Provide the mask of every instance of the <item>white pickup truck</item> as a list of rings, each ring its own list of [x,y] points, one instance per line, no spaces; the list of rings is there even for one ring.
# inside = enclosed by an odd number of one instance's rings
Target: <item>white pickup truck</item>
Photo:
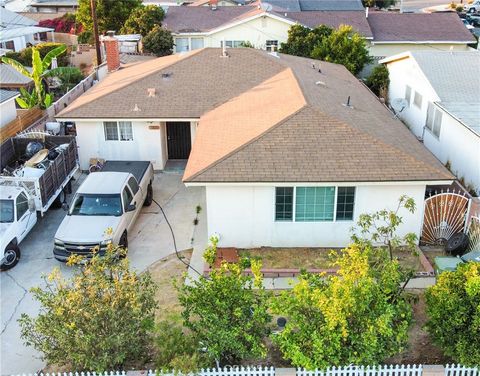
[[[37,222],[37,213],[43,216],[55,201],[60,208],[62,198],[60,193],[70,191],[70,182],[73,176],[79,168],[77,154],[77,149],[74,137],[64,136],[43,136],[43,138],[37,138],[13,137],[1,145],[1,151],[0,202],[0,270],[4,271],[13,268],[18,262],[21,255],[20,244],[25,238]],[[56,151],[52,158],[46,159],[34,167],[25,167],[25,147],[32,141],[39,141],[49,150]],[[12,170],[11,166],[16,166]]]
[[[54,257],[60,261],[66,261],[70,255],[75,254],[91,257],[93,248],[97,247],[100,255],[104,254],[109,243],[113,243],[128,249],[128,236],[140,212],[142,205],[149,206],[153,200],[152,182],[154,178],[153,167],[150,162],[136,161],[107,161],[101,171],[90,173],[77,191],[68,210],[68,213],[57,230],[54,241]],[[111,233],[106,237],[106,229],[112,229]]]

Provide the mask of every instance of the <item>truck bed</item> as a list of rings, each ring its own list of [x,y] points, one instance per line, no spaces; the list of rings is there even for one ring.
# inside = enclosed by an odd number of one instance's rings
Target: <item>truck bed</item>
[[[142,180],[144,176],[150,165],[150,161],[107,161],[104,165],[101,171],[106,172],[124,172],[131,173],[136,179],[139,184]]]

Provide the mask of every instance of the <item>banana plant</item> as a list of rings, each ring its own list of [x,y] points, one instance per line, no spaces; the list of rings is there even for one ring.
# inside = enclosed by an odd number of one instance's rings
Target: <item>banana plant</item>
[[[44,86],[43,81],[46,76],[54,76],[63,73],[72,68],[66,67],[61,67],[48,70],[54,58],[55,58],[65,52],[67,48],[66,45],[62,45],[48,52],[42,59],[38,50],[34,47],[32,49],[32,71],[30,71],[24,66],[16,60],[5,57],[0,58],[2,62],[10,65],[19,72],[30,79],[34,82],[34,89],[29,93],[26,89],[20,90],[21,96],[16,99],[17,102],[21,108],[31,108],[37,105],[44,109],[48,108],[53,102],[53,98],[52,94],[46,92]]]

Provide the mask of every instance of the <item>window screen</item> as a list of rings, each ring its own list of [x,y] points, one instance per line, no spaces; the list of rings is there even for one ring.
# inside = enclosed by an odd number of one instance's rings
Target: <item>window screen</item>
[[[436,109],[435,110],[435,115],[433,125],[433,134],[438,137],[439,137],[441,128],[442,117],[442,113],[440,110]]]
[[[407,85],[406,87],[405,94],[405,98],[408,104],[409,106],[411,102],[411,91],[412,91],[411,87]]]
[[[293,187],[276,187],[276,193],[275,200],[276,198],[275,207],[275,220],[280,221],[291,221],[293,218]]]
[[[435,111],[434,106],[433,104],[429,102],[428,105],[427,109],[426,126],[429,130],[433,130],[434,114]]]
[[[355,187],[338,187],[337,198],[336,220],[353,220],[353,214],[355,195]]]
[[[204,47],[204,42],[203,38],[191,38],[191,48],[192,50],[199,49]]]
[[[105,138],[105,140],[118,140],[118,132],[117,123],[115,122],[104,122]]]
[[[188,38],[175,38],[175,51],[178,52],[184,52],[189,51],[189,47]]]
[[[335,187],[297,187],[296,190],[295,221],[333,221],[335,201]]]
[[[129,141],[133,140],[132,122],[127,122],[121,121],[118,123],[119,127],[120,139],[122,141]]]
[[[415,91],[414,100],[414,105],[419,108],[423,107],[422,106],[422,95],[420,93],[416,92]]]

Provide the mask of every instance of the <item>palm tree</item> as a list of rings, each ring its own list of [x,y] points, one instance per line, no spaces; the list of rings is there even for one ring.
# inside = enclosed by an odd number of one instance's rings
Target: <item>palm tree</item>
[[[43,81],[46,76],[52,76],[69,73],[69,71],[76,68],[66,67],[60,67],[48,70],[54,58],[55,58],[65,52],[67,48],[66,45],[62,45],[49,51],[42,59],[38,50],[34,47],[32,47],[32,68],[31,73],[27,68],[17,61],[13,59],[5,57],[0,58],[2,62],[10,65],[23,75],[33,80],[34,84],[34,90],[30,93],[26,90],[22,88],[20,90],[21,96],[15,99],[21,108],[31,108],[38,105],[42,108],[48,108],[53,102],[53,98],[52,94],[45,92]]]

